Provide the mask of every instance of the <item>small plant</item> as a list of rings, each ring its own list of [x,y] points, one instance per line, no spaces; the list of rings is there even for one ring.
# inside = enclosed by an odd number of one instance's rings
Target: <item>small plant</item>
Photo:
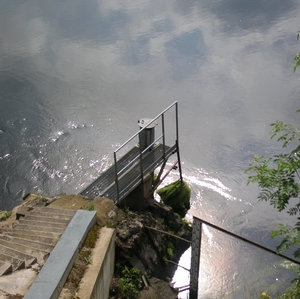
[[[80,299],[80,297],[79,297],[77,292],[76,292],[72,295],[72,299]]]
[[[95,210],[94,204],[92,203],[88,203],[87,206],[87,210],[91,211]]]
[[[0,221],[3,221],[7,219],[11,216],[11,212],[5,211],[0,211]]]
[[[101,227],[97,225],[95,225],[90,231],[87,237],[85,242],[86,246],[90,248],[94,248],[95,246],[95,244],[99,234],[99,231]]]
[[[142,284],[141,274],[139,270],[135,268],[131,268],[131,269],[126,266],[125,266],[122,271],[121,273],[120,284],[122,297],[120,298],[129,299],[137,299],[139,295],[139,289],[141,288]]]
[[[84,258],[87,264],[92,264],[92,259],[90,255],[89,255]]]
[[[167,249],[167,253],[170,258],[173,258],[174,256],[173,245],[171,244],[169,244],[169,247]]]

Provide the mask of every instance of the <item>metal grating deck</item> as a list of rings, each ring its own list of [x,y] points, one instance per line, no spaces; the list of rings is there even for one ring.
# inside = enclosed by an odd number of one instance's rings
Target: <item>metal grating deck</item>
[[[134,147],[121,158],[117,162],[119,194],[119,200],[118,197],[117,187],[115,182],[116,176],[114,164],[104,172],[92,183],[79,193],[82,195],[91,198],[102,196],[116,201],[116,200],[120,201],[140,184],[142,180],[141,169],[141,165],[142,163],[143,176],[154,171],[164,160],[166,160],[177,150],[175,145],[171,147],[159,143],[151,150],[150,150],[142,156],[142,162],[140,159],[140,149],[136,146]],[[165,158],[164,155],[164,149],[165,151]]]

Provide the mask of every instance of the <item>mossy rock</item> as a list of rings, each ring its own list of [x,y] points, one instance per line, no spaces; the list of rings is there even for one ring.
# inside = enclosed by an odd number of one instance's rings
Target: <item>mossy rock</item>
[[[157,194],[161,197],[161,201],[165,204],[172,207],[174,211],[174,212],[178,213],[183,218],[190,207],[191,188],[190,190],[190,188],[186,182],[178,180],[178,181],[172,183],[158,190],[157,189]]]

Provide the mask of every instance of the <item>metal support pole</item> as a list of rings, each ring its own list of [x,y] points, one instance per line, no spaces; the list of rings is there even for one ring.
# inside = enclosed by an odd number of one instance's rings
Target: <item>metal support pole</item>
[[[115,172],[115,181],[117,192],[117,203],[119,203],[119,190],[118,175],[117,160],[116,155],[116,151],[114,152],[114,156]]]
[[[181,183],[183,180],[182,173],[181,162],[180,158],[179,145],[178,140],[176,140],[176,144],[177,152],[178,161],[179,171]]]
[[[189,299],[197,299],[198,297],[198,284],[199,278],[200,264],[201,246],[202,226],[202,222],[194,218],[193,221],[192,239],[191,254],[191,259],[190,280],[190,290]]]
[[[178,116],[178,102],[176,102],[175,105],[175,109],[176,125],[176,140],[179,141],[179,131]]]
[[[140,166],[141,178],[141,182],[144,189],[144,181],[143,166],[143,149],[141,147],[141,136],[139,133],[139,141],[140,155],[139,153],[140,159]]]
[[[162,119],[162,127],[163,143],[163,155],[164,161],[166,161],[165,156],[165,127],[164,118],[164,114],[161,115]]]

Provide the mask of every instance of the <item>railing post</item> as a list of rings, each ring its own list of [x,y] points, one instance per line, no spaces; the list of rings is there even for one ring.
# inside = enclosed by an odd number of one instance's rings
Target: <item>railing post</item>
[[[179,143],[179,131],[178,116],[178,102],[175,103],[175,104],[176,124],[176,139]]]
[[[143,169],[143,158],[142,160],[143,153],[143,149],[141,143],[141,134],[139,134],[139,143],[140,155],[139,153],[140,159],[140,168],[141,176],[141,180],[142,186],[144,182]]]
[[[177,155],[179,170],[180,180],[182,183],[183,179],[182,173],[181,162],[180,158],[179,145],[178,140],[176,140],[176,145]]]
[[[162,119],[162,127],[163,143],[163,156],[165,162],[165,130],[164,117],[164,113],[161,115]]]
[[[114,157],[115,173],[115,181],[117,192],[117,202],[119,202],[119,190],[118,175],[117,160],[116,155],[116,151],[114,151]]]
[[[190,290],[189,299],[197,299],[198,297],[198,285],[200,266],[201,245],[202,229],[202,222],[194,218],[193,219],[192,241],[191,250],[191,259],[190,280]]]

